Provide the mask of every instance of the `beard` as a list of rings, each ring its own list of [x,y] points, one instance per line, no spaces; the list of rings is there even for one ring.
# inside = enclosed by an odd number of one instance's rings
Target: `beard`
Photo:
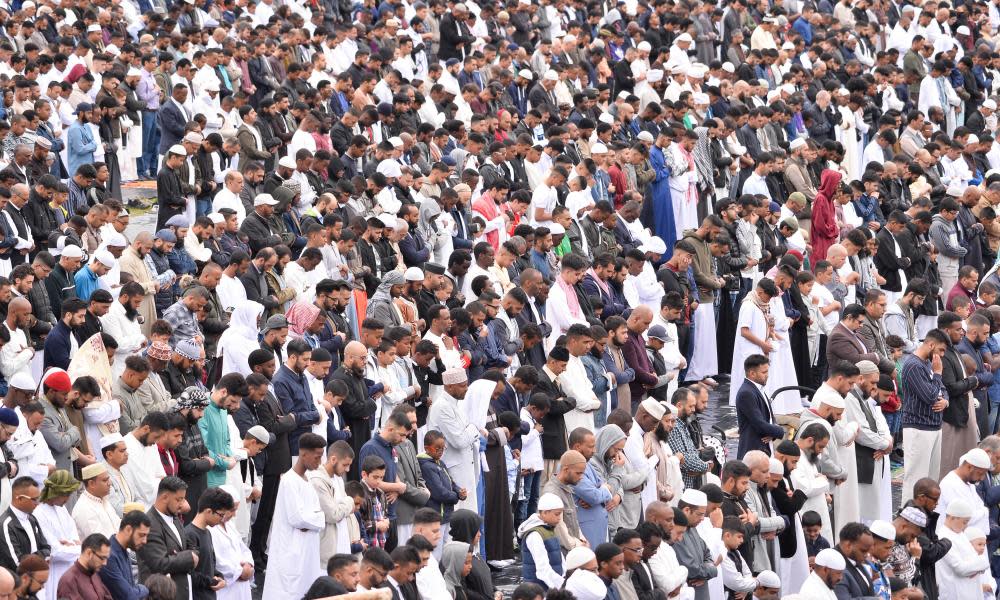
[[[824,419],[829,423],[832,428],[836,425],[836,420],[833,415],[829,415]]]
[[[138,310],[134,309],[129,305],[125,305],[125,313],[128,320],[134,321],[139,314]]]
[[[364,367],[357,367],[351,366],[347,368],[349,372],[356,377],[361,378],[364,376],[365,371]]]
[[[668,441],[669,432],[664,428],[662,424],[658,424],[655,429],[655,436],[658,441],[665,443]]]

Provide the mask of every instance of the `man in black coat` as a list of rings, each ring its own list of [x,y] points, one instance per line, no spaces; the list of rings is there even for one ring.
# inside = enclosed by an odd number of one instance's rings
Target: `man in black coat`
[[[12,482],[12,493],[11,506],[5,511],[0,519],[0,566],[15,572],[22,556],[33,553],[48,559],[50,547],[43,534],[37,519],[32,513],[38,503],[41,493],[37,483],[30,477],[21,477]],[[32,530],[30,537],[15,510],[21,513],[26,513],[27,520]]]
[[[558,115],[558,102],[555,95],[554,89],[559,79],[558,75],[555,71],[549,70],[543,75],[539,82],[534,85],[529,93],[529,101],[531,109],[536,109],[542,112],[548,112],[549,115]]]
[[[903,291],[900,270],[906,271],[911,263],[910,254],[904,254],[902,237],[909,221],[906,214],[898,210],[890,213],[886,225],[875,235],[878,242],[878,249],[874,258],[874,263],[880,275],[884,277],[886,281],[881,287],[886,291],[899,293]],[[907,275],[907,280],[911,279]]]
[[[769,455],[771,454],[771,441],[783,439],[785,433],[784,428],[776,424],[764,387],[768,379],[770,365],[767,357],[760,354],[752,354],[745,359],[744,368],[746,376],[735,398],[735,403],[739,432],[739,440],[737,456],[744,456],[749,450],[759,450]]]
[[[346,425],[352,432],[351,443],[356,455],[360,453],[361,447],[371,439],[371,420],[376,411],[376,403],[370,396],[364,375],[368,351],[362,343],[353,340],[345,346],[343,362],[332,376],[332,380],[339,380],[347,384],[348,394],[341,406]],[[355,461],[349,474],[350,479],[357,479],[360,472],[359,461]]]
[[[565,347],[557,346],[549,354],[548,360],[538,377],[538,382],[532,391],[532,395],[539,392],[547,395],[550,400],[550,410],[540,422],[543,427],[541,436],[542,454],[547,472],[554,472],[560,458],[569,449],[567,445],[567,434],[564,415],[576,407],[576,400],[565,396],[556,379],[566,368],[569,358],[569,352]]]
[[[453,6],[450,14],[446,14],[441,18],[440,27],[440,40],[438,53],[438,60],[445,61],[452,58],[462,60],[467,56],[471,55],[471,45],[476,39],[472,34],[466,22],[468,11],[464,4],[459,3]]]
[[[176,585],[178,598],[187,598],[189,594],[189,576],[195,569],[195,552],[186,548],[183,525],[179,518],[182,513],[186,500],[187,485],[179,477],[166,477],[160,481],[154,506],[146,512],[151,522],[146,544],[137,551],[138,560],[139,580],[143,582],[153,574],[164,574],[170,576]],[[169,523],[163,516],[170,518]]]

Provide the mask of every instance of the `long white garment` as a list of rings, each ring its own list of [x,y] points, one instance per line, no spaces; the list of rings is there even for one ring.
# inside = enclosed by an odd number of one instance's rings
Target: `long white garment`
[[[745,379],[744,364],[745,359],[751,355],[764,353],[758,345],[751,342],[742,335],[743,328],[747,328],[748,333],[763,341],[767,335],[767,324],[765,314],[751,301],[743,301],[740,307],[736,329],[736,333],[731,370],[731,382],[729,394],[729,402],[731,406],[735,404],[735,399],[739,389]],[[772,352],[768,355],[772,362],[775,358],[772,343]],[[797,413],[801,411],[801,405],[793,412]]]
[[[212,538],[216,564],[216,568],[222,576],[226,583],[225,587],[215,593],[217,600],[251,600],[251,581],[239,581],[243,568],[242,563],[253,564],[252,553],[244,542],[236,525],[233,518],[224,523],[208,528]],[[240,502],[241,506],[246,503]]]
[[[48,582],[45,587],[37,596],[49,600],[57,600],[57,591],[59,579],[73,564],[79,557],[81,552],[80,539],[76,524],[65,506],[56,506],[41,502],[35,509],[33,513],[37,520],[44,536],[50,546],[49,565],[50,569]]]
[[[722,529],[713,526],[710,519],[706,517],[701,522],[696,528],[697,532],[702,538],[705,543],[713,563],[728,553],[722,540]],[[711,579],[705,584],[708,588],[709,592],[709,596],[711,600],[724,600],[727,596],[724,585],[723,578],[722,569],[718,568],[716,576]]]
[[[546,318],[552,327],[552,332],[546,342],[546,350],[550,350],[558,338],[565,333],[573,324],[587,324],[581,308],[577,315],[573,315],[570,310],[566,294],[559,282],[555,282],[551,285],[548,298],[545,307]],[[561,277],[560,273],[555,277]]]
[[[802,596],[814,600],[836,600],[837,597],[834,590],[830,589],[814,571],[808,576],[798,592]],[[783,588],[781,593],[785,594],[786,590]]]
[[[251,524],[251,504],[246,499],[252,490],[244,483],[241,469],[239,467],[239,463],[248,458],[247,453],[243,445],[243,439],[232,415],[226,414],[230,441],[230,454],[237,462],[237,467],[226,471],[226,484],[244,495],[239,500],[239,504],[235,515],[231,520],[237,531],[248,531]]]
[[[938,587],[938,599],[943,600],[961,600],[978,599],[983,597],[979,581],[979,574],[990,569],[988,555],[977,553],[963,532],[955,532],[944,525],[944,519],[940,519],[937,530],[938,537],[952,541],[952,547],[944,557],[935,564]]]
[[[845,400],[846,409],[841,420],[856,423],[860,429],[855,444],[875,450],[885,450],[892,442],[892,437],[885,419],[880,410],[870,399],[859,400],[851,393]],[[886,478],[885,473],[888,461],[883,458],[875,461],[872,483],[858,482],[858,500],[861,521],[867,524],[874,520],[883,519],[891,520],[891,496],[883,499],[882,488]],[[868,407],[875,425],[875,430],[871,426],[859,402],[864,402]],[[889,507],[889,512],[884,511],[887,503]]]
[[[790,347],[790,335],[789,330],[791,323],[785,314],[781,296],[770,299],[770,312],[774,319],[774,331],[778,339],[772,343],[771,364],[779,367],[771,370],[765,389],[766,393],[771,397],[773,413],[777,415],[784,414],[790,414],[800,411],[802,406],[800,393],[796,391],[785,392],[775,395],[776,391],[784,387],[796,387],[798,383]]]
[[[223,272],[216,290],[218,294],[221,305],[226,310],[233,309],[241,303],[247,301],[246,289],[238,278],[230,277]]]
[[[566,431],[570,432],[579,427],[594,430],[594,411],[600,408],[601,404],[594,391],[580,357],[570,355],[566,369],[558,378],[558,382],[565,394],[576,401],[576,407],[564,415]]]
[[[135,500],[141,502],[147,507],[151,507],[155,499],[160,480],[166,476],[156,445],[144,446],[134,435],[134,431],[123,436],[128,452],[128,462],[120,468],[121,472],[133,493]]]
[[[118,431],[118,420],[121,415],[121,403],[116,400],[99,401],[95,400],[82,409],[84,420],[84,429],[91,449],[100,448],[100,440],[105,434],[102,430]],[[98,450],[95,454],[101,454]]]
[[[846,105],[837,107],[842,122],[835,128],[836,141],[844,145],[844,158],[841,164],[851,180],[859,180],[861,172],[864,166],[861,162],[861,153],[858,138],[858,133],[853,112]]]
[[[935,510],[939,515],[939,521],[943,522],[947,507],[953,502],[960,499],[970,504],[973,508],[973,514],[969,523],[969,527],[975,527],[981,531],[988,532],[990,527],[988,510],[985,506],[974,485],[961,480],[954,469],[939,481],[941,492],[938,506]]]
[[[115,353],[115,359],[112,365],[112,370],[115,377],[119,377],[125,368],[125,360],[128,356],[138,353],[145,343],[146,339],[141,330],[141,326],[138,322],[128,318],[124,306],[121,302],[115,301],[111,305],[107,314],[99,318],[104,332],[114,337],[118,343],[118,347]]]
[[[88,492],[84,491],[77,500],[72,512],[73,518],[82,539],[94,533],[100,533],[109,537],[119,531],[120,518],[106,497],[99,499]]]
[[[847,473],[846,481],[833,487],[836,535],[841,527],[847,523],[860,521],[860,517],[856,455],[854,442],[853,438],[858,431],[858,422],[845,422],[842,418],[833,429],[834,433],[829,445],[837,445],[836,451],[840,463]],[[828,538],[829,542],[834,543],[834,538]]]
[[[661,298],[665,293],[663,287],[656,278],[656,274],[650,262],[644,262],[642,272],[636,276],[628,275],[623,286],[623,292],[630,306],[635,307],[641,304],[646,305],[656,316],[660,311]]]
[[[651,470],[641,494],[643,510],[647,507],[650,502],[657,500],[656,487],[656,470],[649,468],[651,464],[655,467],[650,458],[645,455],[644,444],[644,431],[633,418],[632,426],[629,431],[623,451],[633,471]]]
[[[268,541],[269,550],[268,572],[262,596],[263,600],[276,600],[301,597],[323,572],[316,559],[320,552],[320,538],[325,525],[325,518],[320,506],[318,497],[312,485],[293,470],[289,470],[281,478]]]
[[[698,217],[697,213],[698,197],[696,186],[698,177],[697,170],[690,168],[694,158],[685,153],[678,143],[674,143],[669,146],[668,151],[671,156],[671,161],[676,167],[669,178],[668,182],[675,222],[675,233],[679,239],[681,232],[698,228]]]
[[[686,585],[688,571],[686,567],[679,564],[673,549],[668,543],[662,543],[648,563],[656,588],[669,592],[681,588],[680,598],[693,598],[693,590]]]
[[[220,337],[218,345],[217,355],[222,357],[222,363],[221,374],[236,373],[246,376],[251,374],[248,362],[249,354],[260,345],[257,342],[258,320],[265,309],[262,304],[245,299],[233,305],[234,309],[231,315],[229,326]],[[224,302],[222,306],[231,306]]]
[[[32,477],[42,488],[44,480],[49,476],[49,466],[55,466],[55,460],[40,430],[36,430],[33,434],[27,427],[18,407],[16,411],[21,424],[6,445],[18,464],[18,476],[24,475]]]
[[[829,491],[830,485],[826,477],[820,473],[815,465],[803,454],[790,476],[794,488],[802,491],[808,498],[799,512],[799,516],[808,511],[815,511],[820,515],[823,525],[822,534],[829,540],[833,541],[829,507],[827,503],[826,495]]]
[[[694,350],[686,376],[686,381],[697,381],[718,373],[718,363],[715,314],[714,307],[711,303],[701,303],[695,311],[694,318],[695,337],[694,342]]]
[[[782,593],[785,595],[798,593],[803,583],[809,574],[808,553],[799,514],[793,515],[796,543],[796,552],[791,558],[780,558],[778,574],[782,583]]]
[[[418,571],[415,578],[418,591],[421,597],[426,599],[439,598],[448,598],[452,595],[449,592],[438,562],[433,554],[429,557],[427,565]]]
[[[440,397],[434,401],[430,409],[427,420],[428,429],[440,431],[445,436],[446,446],[442,461],[455,483],[467,491],[467,499],[459,501],[456,508],[466,508],[478,512],[477,481],[480,433],[478,429],[468,421],[465,411],[460,408],[456,399],[442,390]]]

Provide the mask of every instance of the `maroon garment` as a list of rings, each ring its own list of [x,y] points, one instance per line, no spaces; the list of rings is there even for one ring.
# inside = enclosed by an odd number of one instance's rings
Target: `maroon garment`
[[[637,404],[642,399],[645,392],[645,385],[654,386],[658,379],[647,355],[645,342],[641,334],[636,334],[629,329],[626,340],[621,349],[625,363],[635,371],[635,379],[629,383],[633,404]]]
[[[86,572],[77,560],[60,578],[57,590],[57,594],[60,599],[71,600],[114,600],[112,595],[105,586],[97,572]]]

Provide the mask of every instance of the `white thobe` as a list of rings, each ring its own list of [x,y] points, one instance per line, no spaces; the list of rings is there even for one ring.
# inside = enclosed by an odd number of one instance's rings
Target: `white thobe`
[[[936,511],[940,516],[939,522],[943,522],[947,507],[953,502],[960,499],[965,501],[973,507],[973,515],[968,525],[976,528],[985,533],[990,532],[989,513],[982,499],[977,492],[974,484],[964,482],[954,470],[943,477],[939,483],[941,494]]]
[[[843,421],[856,423],[860,429],[855,444],[876,450],[884,450],[892,444],[892,438],[885,420],[879,408],[868,399],[862,400],[868,407],[875,425],[875,429],[871,428],[869,422],[856,397],[849,395],[845,402],[846,408],[842,418]],[[866,524],[879,519],[891,521],[891,495],[886,496],[882,492],[882,485],[890,475],[888,471],[888,461],[884,458],[875,461],[872,483],[858,482],[858,495],[861,521]]]
[[[450,594],[447,590],[447,586],[437,560],[432,553],[426,566],[419,570],[416,574],[416,585],[421,598],[449,598]]]
[[[813,571],[806,579],[798,593],[803,597],[810,598],[810,600],[836,600],[837,596],[833,590],[829,588],[817,574]]]
[[[247,300],[246,289],[240,280],[229,276],[223,273],[220,278],[217,291],[221,305],[226,310],[234,308]]]
[[[427,419],[427,429],[440,431],[444,435],[446,447],[442,460],[452,479],[461,488],[466,488],[467,498],[458,502],[456,508],[467,508],[478,512],[477,481],[480,433],[474,425],[469,423],[465,411],[458,406],[458,401],[442,390],[441,395],[431,406]]]
[[[41,487],[49,474],[49,467],[55,465],[55,460],[40,430],[36,430],[33,434],[27,427],[18,407],[16,410],[21,424],[7,445],[12,454],[12,458],[18,462],[18,476],[24,475],[32,477]]]
[[[108,537],[112,536],[119,531],[120,518],[107,498],[98,498],[89,493],[84,491],[78,499],[71,513],[82,539],[94,533],[100,533]]]
[[[552,326],[552,332],[546,341],[546,350],[550,350],[558,338],[567,332],[570,327],[575,324],[587,324],[582,311],[575,315],[570,311],[566,293],[558,282],[551,284],[549,295],[545,307],[546,318]],[[561,274],[555,276],[561,277]]]
[[[821,475],[813,463],[809,461],[807,457],[803,455],[790,475],[792,483],[796,490],[801,490],[807,496],[807,500],[799,511],[799,515],[811,510],[819,514],[823,523],[823,535],[829,540],[833,540],[829,507],[825,496],[829,491],[829,483],[825,475]]]
[[[155,500],[160,480],[166,476],[156,445],[144,446],[131,432],[123,437],[129,456],[129,460],[120,470],[133,493],[135,501],[141,502],[147,507],[151,507]]]
[[[252,554],[243,540],[233,519],[224,523],[208,528],[212,538],[216,564],[216,568],[226,583],[225,587],[215,593],[217,600],[251,600],[251,582],[238,580],[242,573],[243,563],[254,564]],[[246,502],[240,502],[241,507]]]
[[[568,397],[576,400],[576,407],[564,415],[566,431],[570,432],[579,427],[594,430],[593,412],[600,408],[600,402],[593,390],[593,386],[590,382],[584,366],[580,357],[570,355],[566,369],[558,378],[559,384]]]
[[[118,420],[121,415],[121,406],[118,400],[109,400],[105,401],[93,401],[82,410],[85,432],[91,449],[97,449],[101,448],[100,439],[110,431],[118,432]],[[99,450],[95,454],[100,454]],[[103,461],[102,457],[98,459]]]
[[[316,579],[324,574],[316,559],[320,552],[320,540],[325,524],[325,518],[319,503],[319,498],[311,484],[292,469],[281,476],[268,543],[269,548],[268,575],[264,583],[263,598],[297,598],[305,594]]]
[[[630,306],[635,307],[641,304],[645,305],[652,310],[654,315],[659,313],[661,297],[665,294],[663,287],[656,278],[656,274],[650,262],[644,262],[642,272],[636,276],[628,275],[623,286],[623,292]]]
[[[983,597],[979,581],[979,574],[990,569],[988,554],[977,554],[964,532],[955,532],[944,525],[944,519],[940,519],[937,531],[939,538],[951,540],[952,546],[945,556],[935,564],[938,588],[938,599],[943,600],[961,600],[978,599]]]
[[[48,600],[57,600],[57,591],[59,579],[73,564],[79,557],[81,552],[80,539],[76,524],[65,506],[56,506],[41,502],[35,509],[33,513],[37,520],[44,536],[50,547],[49,562],[50,569],[48,583],[36,597]]]

